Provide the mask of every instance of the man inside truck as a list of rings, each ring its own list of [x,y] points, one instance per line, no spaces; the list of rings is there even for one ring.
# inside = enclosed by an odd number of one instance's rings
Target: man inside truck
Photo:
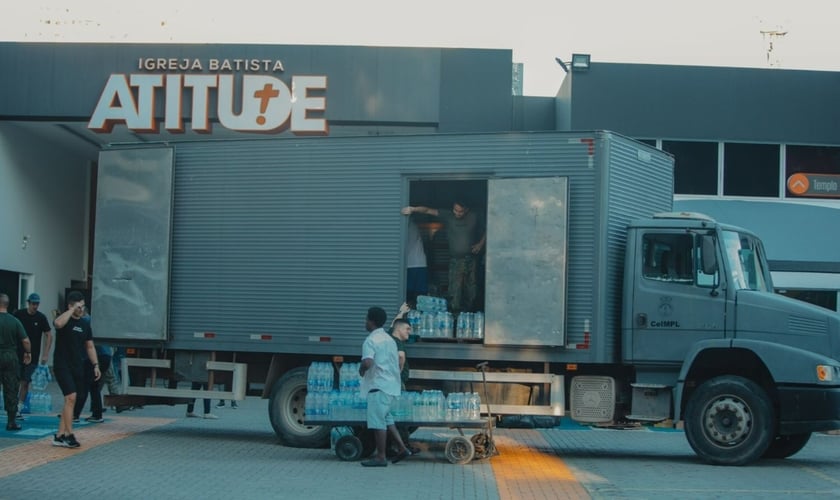
[[[476,270],[477,266],[477,255],[483,250],[486,240],[486,232],[481,230],[478,216],[470,210],[469,206],[461,200],[456,200],[451,210],[431,208],[423,206],[406,206],[400,212],[406,216],[416,213],[427,214],[441,219],[447,229],[449,254],[448,292],[451,311],[456,314],[462,311],[473,311],[477,294]]]

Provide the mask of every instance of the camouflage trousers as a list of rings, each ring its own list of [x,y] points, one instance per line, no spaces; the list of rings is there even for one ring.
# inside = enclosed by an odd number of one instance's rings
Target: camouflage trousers
[[[18,403],[19,381],[20,371],[18,359],[18,355],[16,351],[0,351],[0,383],[2,387],[4,399],[4,407],[12,420],[17,412]]]
[[[476,276],[476,258],[471,255],[451,259],[449,263],[449,285],[450,308],[453,312],[468,311],[472,311],[477,293]]]

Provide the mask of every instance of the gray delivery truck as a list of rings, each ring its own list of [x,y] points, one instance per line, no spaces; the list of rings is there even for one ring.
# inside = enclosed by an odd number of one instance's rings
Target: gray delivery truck
[[[124,399],[165,402],[187,397],[239,398],[256,389],[269,399],[269,418],[282,442],[296,446],[324,446],[330,429],[305,423],[306,370],[313,361],[358,361],[364,336],[364,313],[372,305],[382,306],[393,316],[405,299],[405,240],[408,223],[399,210],[408,204],[447,208],[456,199],[466,199],[481,214],[487,237],[481,265],[479,309],[486,315],[484,339],[422,338],[408,349],[415,385],[474,384],[476,363],[489,361],[494,414],[566,416],[585,423],[636,422],[682,424],[691,447],[705,462],[737,466],[765,457],[787,457],[802,449],[813,432],[840,428],[840,318],[831,311],[774,294],[763,246],[754,234],[698,214],[672,213],[673,157],[663,152],[608,131],[369,137],[273,138],[114,146],[100,153],[95,228],[92,314],[96,335],[134,352],[123,363]],[[445,296],[445,229],[435,218],[422,218],[433,288]],[[224,383],[224,390],[208,392],[179,388],[177,381]]]

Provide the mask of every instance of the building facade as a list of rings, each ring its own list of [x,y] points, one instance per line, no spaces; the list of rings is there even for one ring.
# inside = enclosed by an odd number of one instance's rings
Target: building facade
[[[253,135],[378,135],[609,129],[672,152],[676,158],[675,199],[677,209],[704,212],[720,220],[753,229],[764,239],[778,289],[836,309],[840,278],[836,224],[840,211],[840,125],[834,105],[840,101],[840,74],[824,72],[592,63],[586,68],[572,67],[555,98],[514,95],[525,75],[509,50],[311,46],[0,43],[0,209],[3,213],[0,246],[0,288],[8,291],[18,305],[31,290],[42,294],[45,309],[59,308],[64,289],[90,283],[97,159],[100,152],[114,145],[175,141],[204,141]]]

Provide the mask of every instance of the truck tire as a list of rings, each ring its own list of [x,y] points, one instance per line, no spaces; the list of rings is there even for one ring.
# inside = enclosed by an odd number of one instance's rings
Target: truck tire
[[[810,432],[806,433],[789,435],[781,436],[783,435],[776,436],[764,454],[762,458],[777,459],[782,459],[790,457],[800,451],[808,442],[811,436]]]
[[[324,426],[304,425],[305,400],[307,392],[307,367],[300,367],[291,370],[274,383],[269,400],[269,414],[271,425],[282,443],[288,446],[306,448],[324,448],[329,446],[330,440],[330,426]]]
[[[736,376],[720,376],[712,379],[702,384],[689,399],[685,416],[685,432],[688,442],[697,454],[706,462],[717,465],[744,465],[759,459],[768,449],[774,438],[775,416],[770,398],[759,385],[748,379]]]

